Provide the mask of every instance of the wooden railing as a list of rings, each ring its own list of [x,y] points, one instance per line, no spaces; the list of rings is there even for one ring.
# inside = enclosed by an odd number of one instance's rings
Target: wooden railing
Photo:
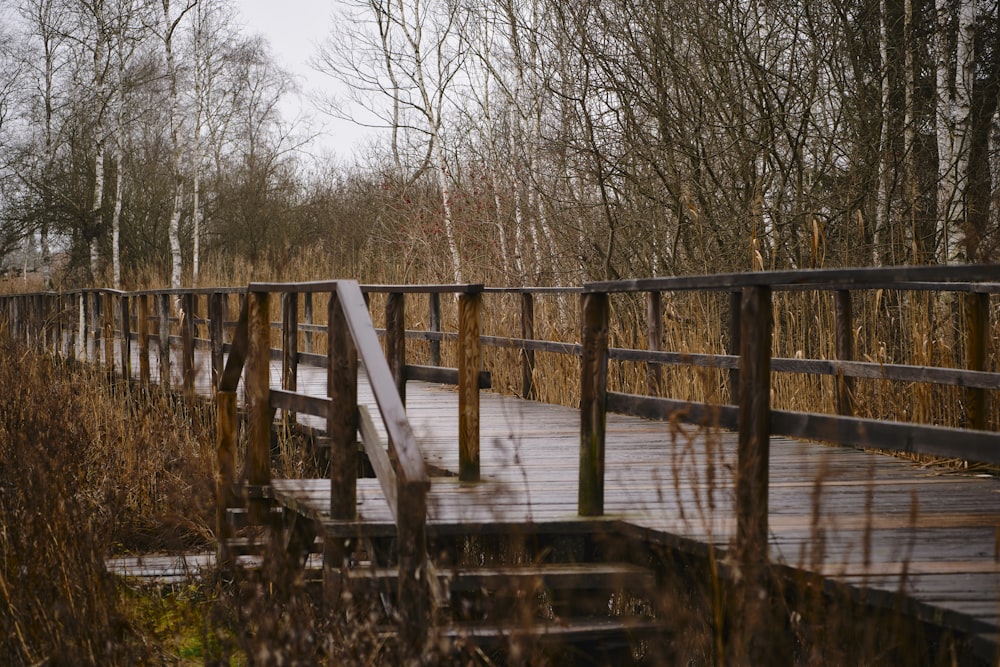
[[[250,284],[235,332],[231,351],[218,385],[219,429],[220,506],[226,502],[226,489],[232,488],[233,454],[236,445],[236,390],[242,372],[244,374],[246,409],[248,414],[247,475],[251,495],[261,496],[251,507],[252,520],[263,521],[268,509],[262,493],[254,494],[255,489],[265,489],[270,482],[271,429],[274,409],[292,410],[325,418],[328,439],[331,500],[329,510],[331,521],[354,521],[357,517],[358,432],[397,525],[400,598],[413,603],[402,608],[410,621],[420,625],[426,612],[422,606],[426,600],[426,496],[430,485],[426,467],[403,407],[397,379],[384,356],[360,286],[353,280],[299,284]],[[327,399],[296,393],[294,365],[296,362],[296,294],[329,293],[326,364],[328,368]],[[270,388],[271,328],[269,318],[271,294],[283,294],[283,390]],[[363,365],[388,437],[388,450],[378,434],[368,409],[358,404],[358,359]],[[326,567],[338,568],[346,554],[331,540],[326,546]]]
[[[360,433],[388,497],[421,513],[420,503],[399,502],[400,478],[378,447],[369,448],[374,430],[366,410],[339,410],[336,405],[356,405],[356,365],[350,348],[362,349],[359,326],[364,329],[364,362],[386,370],[376,381],[390,422],[401,418],[407,378],[458,384],[460,397],[460,476],[469,482],[479,479],[478,390],[491,382],[481,367],[484,346],[518,351],[521,366],[519,394],[531,399],[539,393],[536,351],[580,357],[581,440],[578,501],[580,516],[603,515],[603,471],[606,411],[722,426],[739,432],[737,476],[738,550],[753,559],[766,556],[769,439],[776,434],[1000,465],[1000,435],[982,430],[991,416],[988,392],[1000,389],[1000,373],[989,371],[990,295],[1000,292],[1000,266],[949,266],[752,273],[591,283],[579,289],[524,288],[498,289],[475,286],[360,286],[346,298],[347,282],[251,285],[248,302],[253,308],[240,318],[232,344],[225,341],[227,296],[247,290],[226,288],[125,293],[106,290],[1,297],[9,331],[20,337],[73,356],[104,347],[103,364],[130,372],[132,341],[139,343],[140,380],[148,383],[150,342],[168,340],[180,345],[182,389],[188,394],[194,391],[193,349],[199,345],[211,348],[213,375],[227,410],[235,410],[235,375],[223,373],[223,351],[231,346],[229,363],[246,354],[252,437],[257,453],[249,457],[250,489],[267,485],[269,468],[262,437],[274,408],[337,417],[327,424],[331,439],[343,445]],[[880,290],[947,292],[963,300],[965,368],[945,368],[855,360],[853,302],[858,292]],[[864,378],[959,387],[964,391],[965,429],[858,417],[854,380]],[[804,290],[833,294],[835,359],[777,358],[772,355],[773,293]],[[662,349],[663,296],[683,292],[728,293],[726,349],[720,355]],[[774,410],[770,401],[773,373],[796,373],[833,377],[836,415]],[[700,403],[670,397],[662,378],[664,366],[715,368],[727,374],[728,403]],[[535,337],[537,298],[579,299],[581,306],[580,340],[544,340]],[[611,347],[612,296],[645,295],[645,349]],[[481,336],[481,310],[512,296],[519,300],[520,336]],[[309,398],[295,391],[296,365],[301,362],[331,366],[327,399]],[[642,395],[608,390],[608,363],[644,363],[646,392]],[[376,353],[375,332],[359,294],[385,296],[385,358]],[[428,298],[426,327],[408,331],[404,321],[407,299],[417,295]],[[334,495],[331,517],[350,518],[354,511],[352,485],[345,478]],[[414,467],[401,477],[416,484],[404,493],[416,493],[422,482],[407,433],[389,433],[394,447],[401,446]],[[457,332],[441,331],[441,294],[458,294]],[[249,386],[264,387],[268,360],[277,354],[282,360],[282,388],[268,389],[267,400]],[[429,366],[407,365],[406,339],[427,342]],[[331,293],[327,325],[313,323],[313,296],[326,291]],[[441,344],[456,343],[458,368],[441,369]],[[281,323],[269,323],[267,294],[282,293]],[[337,469],[352,470],[347,445],[338,447]],[[160,344],[161,383],[168,383],[170,357]],[[270,350],[270,330],[281,327],[281,351]],[[233,474],[222,459],[231,455],[220,440],[220,468],[224,478]],[[325,334],[331,343],[325,354],[315,348],[315,337]],[[248,327],[245,351],[239,342],[243,326]],[[208,325],[208,339],[198,338],[198,327]],[[116,333],[121,342],[120,356],[113,350]],[[232,438],[220,421],[220,438]],[[198,317],[203,303],[208,319]]]
[[[739,432],[736,472],[737,552],[744,561],[766,561],[768,528],[769,436],[782,435],[848,445],[1000,464],[1000,433],[853,417],[851,378],[876,378],[957,386],[968,390],[968,423],[978,428],[985,424],[987,390],[1000,389],[1000,373],[984,371],[989,332],[989,295],[1000,292],[1000,266],[950,266],[756,273],[592,283],[583,288],[580,514],[603,514],[603,462],[606,443],[605,412],[613,411],[660,419],[676,419],[703,424],[707,420]],[[934,368],[852,361],[851,310],[852,292],[877,289],[942,291],[965,294],[969,313],[966,344],[969,369]],[[731,293],[730,343],[737,355],[695,355],[653,351],[615,350],[608,347],[609,301],[611,294],[643,292],[651,294],[687,291],[725,291]],[[711,405],[667,398],[618,393],[607,390],[607,372],[609,359],[727,368],[736,373],[734,405]],[[780,359],[772,358],[772,293],[787,290],[833,291],[835,298],[837,360]],[[772,371],[832,375],[836,381],[838,415],[773,410],[771,406]]]

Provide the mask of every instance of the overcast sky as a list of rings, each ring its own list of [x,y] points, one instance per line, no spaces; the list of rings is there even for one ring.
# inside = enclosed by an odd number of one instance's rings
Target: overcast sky
[[[279,63],[298,78],[302,94],[298,99],[288,100],[284,110],[285,115],[293,117],[302,110],[314,116],[321,135],[318,139],[318,147],[335,151],[341,158],[348,159],[357,143],[369,136],[370,131],[345,121],[336,120],[316,112],[305,98],[310,92],[317,89],[328,90],[337,85],[333,79],[315,71],[309,64],[319,45],[331,30],[332,24],[331,12],[337,0],[237,0],[242,22],[249,32],[263,34],[269,41],[274,55]]]

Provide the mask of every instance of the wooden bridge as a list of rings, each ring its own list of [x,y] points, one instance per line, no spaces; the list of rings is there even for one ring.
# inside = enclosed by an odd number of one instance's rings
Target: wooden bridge
[[[990,394],[1000,387],[993,351],[1000,265],[753,273],[586,284],[582,289],[492,289],[481,286],[361,286],[349,280],[288,284],[255,283],[244,289],[160,290],[128,293],[102,290],[8,296],[0,299],[9,332],[53,352],[100,363],[130,378],[195,395],[213,396],[218,408],[218,538],[223,558],[240,523],[274,523],[285,547],[299,554],[321,546],[325,597],[336,608],[345,593],[371,593],[411,645],[420,646],[431,628],[455,642],[559,641],[631,657],[667,652],[674,627],[656,592],[671,575],[666,552],[699,564],[728,591],[720,618],[737,662],[754,662],[769,634],[788,632],[796,603],[772,604],[786,581],[830,599],[841,594],[854,605],[904,616],[954,640],[956,656],[996,664],[1000,615],[1000,485],[990,468],[949,472],[867,450],[877,449],[986,464],[1000,465],[999,419]],[[886,295],[941,294],[962,369],[855,359],[857,340],[872,323],[860,301]],[[329,479],[272,479],[272,436],[276,417],[312,435],[328,461]],[[832,358],[775,355],[776,295],[812,294],[805,349],[821,350],[819,327],[834,329]],[[684,296],[716,295],[725,321],[717,352],[664,349],[664,324],[681,328],[696,320],[679,311]],[[782,374],[827,378],[836,400],[828,413],[779,410],[772,405]],[[903,389],[918,384],[946,388],[933,399],[951,401],[951,424],[915,423],[920,409]],[[579,339],[538,337],[555,325],[535,321],[540,299],[562,314],[579,305]],[[471,540],[517,540],[517,564],[469,555]],[[568,372],[579,408],[541,402],[542,385]],[[670,367],[700,373],[708,401],[672,393]],[[899,397],[895,418],[889,421],[862,403],[873,394]],[[510,624],[504,615],[526,597],[535,600],[533,613]],[[240,405],[245,411],[245,453],[237,453]],[[484,318],[507,331],[482,332]],[[550,356],[550,364],[536,364],[536,352]],[[501,382],[513,392],[485,391]]]

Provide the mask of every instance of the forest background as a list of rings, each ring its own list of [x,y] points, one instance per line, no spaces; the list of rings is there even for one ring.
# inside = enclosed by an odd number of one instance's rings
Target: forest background
[[[1000,247],[1000,25],[997,0],[578,0],[347,0],[337,5],[314,63],[348,99],[316,98],[317,112],[346,117],[359,107],[382,128],[350,161],[323,159],[311,151],[318,138],[278,112],[294,84],[262,39],[237,25],[232,0],[12,0],[0,9],[0,256],[5,271],[51,287],[185,285],[250,273],[293,280],[302,265],[369,282],[484,282],[496,285],[573,285],[592,279],[785,268],[996,261]]]

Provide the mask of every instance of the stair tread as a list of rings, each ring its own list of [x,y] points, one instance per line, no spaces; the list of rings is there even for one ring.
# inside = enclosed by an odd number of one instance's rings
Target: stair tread
[[[565,642],[604,640],[627,635],[661,633],[666,629],[662,620],[632,617],[616,617],[594,618],[582,618],[566,619],[562,618],[549,621],[537,621],[529,625],[484,622],[456,623],[440,627],[439,631],[445,636],[451,639],[465,639],[478,641],[491,640],[503,640],[513,638],[530,638],[540,640],[553,640]]]
[[[492,580],[529,579],[541,579],[548,587],[569,588],[605,588],[614,587],[629,588],[655,586],[655,579],[649,571],[641,567],[624,563],[560,563],[507,566],[464,566],[438,568],[437,577],[448,580],[451,590],[478,589],[480,585]],[[377,582],[392,582],[399,576],[396,568],[377,567],[353,570],[347,574],[350,579],[359,583],[369,580]]]

